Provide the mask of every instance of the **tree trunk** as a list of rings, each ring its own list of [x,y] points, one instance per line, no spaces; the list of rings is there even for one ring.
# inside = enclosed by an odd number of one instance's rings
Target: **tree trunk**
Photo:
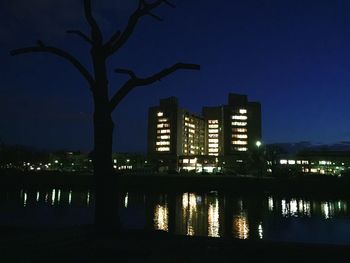
[[[94,169],[95,191],[95,226],[99,232],[106,232],[112,230],[118,230],[119,226],[118,201],[118,191],[117,176],[113,173],[112,154],[113,131],[114,127],[111,115],[110,105],[108,97],[108,83],[106,65],[106,57],[101,46],[98,45],[93,47],[91,51],[95,75],[95,81],[93,89],[95,111],[94,112]]]
[[[112,138],[114,125],[108,108],[105,110],[103,106],[95,103],[94,122],[94,169],[95,191],[95,225],[98,231],[102,231],[104,232],[112,230],[118,230],[119,226],[118,203],[117,178],[113,171],[112,162]]]

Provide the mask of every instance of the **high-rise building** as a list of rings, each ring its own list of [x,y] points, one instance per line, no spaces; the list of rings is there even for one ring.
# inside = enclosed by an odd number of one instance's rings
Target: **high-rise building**
[[[256,143],[261,141],[261,107],[259,102],[249,102],[246,95],[234,94],[229,94],[227,105],[212,107],[203,107],[203,115],[206,122],[208,134],[206,143],[208,150],[208,155],[224,156],[242,153],[246,152],[250,149],[256,148]]]
[[[248,101],[247,96],[238,94],[229,94],[227,105],[203,108],[202,117],[183,108],[179,107],[177,98],[173,97],[160,100],[159,106],[149,108],[148,143],[148,152],[149,156],[163,163],[169,169],[177,169],[180,156],[183,163],[198,160],[203,160],[207,163],[212,162],[206,158],[196,158],[205,155],[214,158],[217,163],[219,157],[227,157],[234,156],[241,160],[248,152],[256,147],[256,143],[261,141],[261,108],[260,103]],[[198,167],[194,163],[193,167]],[[185,157],[192,157],[188,159]]]
[[[190,156],[203,155],[206,153],[205,144],[205,123],[203,118],[183,108],[179,107],[177,98],[173,97],[162,99],[161,98],[159,106],[152,107],[149,109],[148,124],[148,153],[150,157],[160,160],[169,169],[176,169],[177,165],[178,157],[182,155]]]

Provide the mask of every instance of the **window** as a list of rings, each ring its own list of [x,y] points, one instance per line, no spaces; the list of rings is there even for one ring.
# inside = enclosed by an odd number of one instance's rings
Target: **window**
[[[233,127],[234,126],[246,126],[247,124],[247,122],[238,122],[236,121],[231,123]]]
[[[247,110],[245,109],[240,109],[239,112],[241,114],[246,114],[247,112]]]
[[[232,118],[234,120],[247,120],[247,116],[241,115],[233,115]]]
[[[243,139],[247,139],[248,138],[247,134],[233,134],[232,137],[234,138]]]
[[[160,141],[156,142],[156,145],[170,145],[170,142],[168,141]]]
[[[238,140],[234,140],[233,142],[232,140],[232,144],[237,145],[247,145],[247,141]]]
[[[162,130],[157,130],[157,133],[160,134],[165,134],[170,133],[170,129],[160,129]]]
[[[208,129],[208,133],[218,133],[218,129]]]
[[[208,123],[211,124],[218,124],[218,120],[208,120]]]
[[[163,116],[163,112],[158,112],[157,115],[158,117],[162,117]]]
[[[243,133],[247,132],[247,129],[245,128],[233,128],[233,132],[239,132]]]
[[[170,147],[160,147],[156,148],[157,151],[162,152],[170,151]]]
[[[235,147],[234,150],[239,151],[246,151],[249,149],[246,147]]]

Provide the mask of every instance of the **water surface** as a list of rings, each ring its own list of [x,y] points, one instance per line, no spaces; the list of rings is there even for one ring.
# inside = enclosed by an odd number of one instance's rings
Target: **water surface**
[[[309,242],[316,243],[350,244],[350,218],[348,209],[350,200],[342,199],[334,199],[295,197],[288,197],[268,195],[231,195],[213,191],[206,193],[187,192],[183,193],[136,193],[132,192],[122,193],[120,197],[120,214],[123,227],[127,229],[145,229],[160,230],[182,235],[192,235],[216,237],[232,237],[242,239]],[[93,223],[94,203],[94,193],[89,190],[50,189],[30,190],[23,189],[16,191],[4,191],[0,193],[0,226],[65,226],[89,224]]]

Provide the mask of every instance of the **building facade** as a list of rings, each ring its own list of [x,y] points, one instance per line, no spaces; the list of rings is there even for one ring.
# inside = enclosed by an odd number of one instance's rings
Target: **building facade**
[[[173,97],[160,100],[159,106],[149,108],[148,143],[148,154],[154,159],[164,164],[165,169],[176,169],[181,168],[182,159],[186,161],[190,156],[194,160],[204,160],[208,163],[207,158],[199,158],[202,156],[210,156],[219,166],[220,160],[224,164],[232,159],[243,161],[245,157],[249,152],[257,147],[256,143],[261,141],[261,107],[259,102],[249,102],[246,95],[234,94],[229,94],[227,105],[211,107],[204,107],[202,111],[202,116],[190,112],[183,108],[179,107],[177,98]],[[206,165],[199,163],[197,165],[193,163],[192,167],[203,167]],[[183,167],[190,167],[184,164]]]
[[[163,167],[167,170],[176,170],[178,166],[178,158],[183,155],[188,156],[203,155],[206,153],[205,142],[205,123],[203,118],[183,108],[179,107],[178,100],[174,97],[163,99],[161,99],[159,106],[152,107],[149,109],[148,124],[148,154],[152,159],[160,162],[159,166]]]
[[[207,125],[208,134],[207,139],[208,151],[208,155],[223,156],[238,154],[245,152],[256,147],[256,143],[261,141],[261,107],[259,102],[249,102],[246,95],[234,94],[229,94],[227,105],[212,107],[203,107],[203,115]]]

